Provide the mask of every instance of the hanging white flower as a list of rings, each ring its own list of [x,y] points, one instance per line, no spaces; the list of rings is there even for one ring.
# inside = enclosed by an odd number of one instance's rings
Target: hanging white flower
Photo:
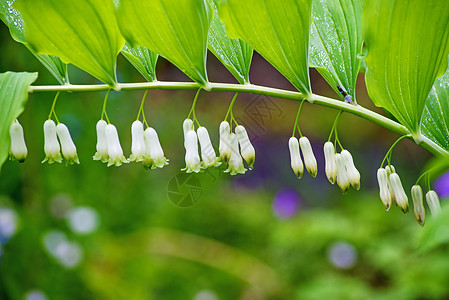
[[[423,226],[425,221],[425,210],[423,204],[423,194],[421,186],[417,185],[414,185],[411,190],[411,194],[414,207],[414,214],[416,219],[421,226]]]
[[[388,185],[390,193],[391,201],[393,204],[397,206],[398,205],[396,201],[395,195],[393,189],[390,179],[390,175],[394,173],[395,173],[395,169],[393,165],[387,165],[385,168],[385,169],[387,173],[388,181]]]
[[[295,137],[291,137],[289,140],[289,147],[291,162],[291,167],[293,171],[298,178],[302,178],[304,168],[302,160],[300,154],[300,148],[298,139]]]
[[[56,132],[60,142],[62,153],[63,156],[66,161],[66,163],[71,165],[75,163],[78,164],[80,163],[77,154],[76,147],[72,139],[69,131],[65,124],[59,123],[56,127]]]
[[[108,124],[105,129],[107,145],[108,155],[108,167],[113,165],[118,166],[122,165],[122,163],[126,163],[130,162],[124,157],[123,152],[122,147],[121,147],[117,130],[115,126],[111,124]]]
[[[433,190],[431,190],[426,193],[426,201],[430,209],[432,216],[434,216],[434,217],[440,214],[441,210],[440,202],[439,199],[438,194]]]
[[[243,126],[239,125],[235,127],[235,133],[239,144],[240,146],[240,151],[243,158],[246,162],[248,164],[248,168],[251,170],[253,167],[255,160],[255,150],[253,146],[250,141],[249,137],[246,130]]]
[[[185,119],[183,123],[183,128],[184,142],[184,146],[186,146],[186,138],[187,134],[190,130],[194,130],[194,128],[193,121],[190,119]]]
[[[352,156],[349,151],[345,150],[342,150],[341,152],[349,181],[352,187],[359,191],[360,187],[360,174],[358,170],[356,168],[354,164]]]
[[[137,120],[132,123],[131,131],[132,139],[131,154],[129,158],[129,161],[134,161],[139,162],[143,160],[144,159],[145,151],[144,131],[142,122],[138,120]]]
[[[168,159],[165,158],[164,153],[162,148],[156,131],[152,127],[148,127],[144,132],[145,151],[144,160],[144,167],[153,169],[157,167],[162,168],[163,166],[168,164]]]
[[[239,152],[239,147],[236,135],[233,132],[230,136],[231,154],[231,156],[228,163],[228,168],[224,171],[230,173],[230,175],[243,174],[245,174],[246,170],[246,169],[243,164],[243,160]]]
[[[393,191],[395,199],[397,204],[401,209],[404,213],[408,213],[409,208],[408,199],[408,198],[403,188],[399,175],[396,173],[392,173],[389,177],[391,187]]]
[[[337,172],[337,185],[339,186],[343,193],[346,193],[349,188],[350,184],[350,183],[345,166],[345,164],[344,159],[340,153],[339,153],[334,157],[336,158]]]
[[[193,172],[197,173],[200,171],[201,167],[201,163],[198,151],[198,140],[196,132],[194,130],[190,130],[186,133],[185,140],[185,146],[186,152],[185,156],[186,166],[182,171],[186,171],[186,173],[190,173]]]
[[[23,163],[27,157],[27,153],[28,153],[25,141],[23,129],[21,125],[18,121],[17,118],[11,125],[9,130],[11,143],[10,148],[10,159],[15,160],[16,160],[21,163]]]
[[[299,142],[303,156],[304,160],[304,164],[307,170],[312,177],[316,177],[317,173],[317,162],[314,155],[310,142],[307,137],[302,136],[299,140]]]
[[[43,131],[44,129],[44,151],[46,156],[42,163],[47,162],[51,164],[55,162],[62,163],[62,157],[60,151],[60,145],[57,138],[56,127],[56,123],[52,120],[48,120],[44,122]]]
[[[324,145],[325,168],[325,172],[328,179],[331,184],[334,184],[336,180],[337,176],[337,168],[335,156],[335,150],[334,146],[332,142],[326,142]]]
[[[219,128],[220,138],[219,149],[220,157],[223,162],[228,163],[229,160],[231,156],[231,149],[230,134],[231,134],[230,130],[230,126],[228,122],[226,121],[222,121]]]
[[[220,158],[216,156],[216,154],[211,142],[210,137],[206,128],[204,127],[199,127],[197,130],[197,134],[201,149],[201,153],[203,168],[213,167],[221,165]]]
[[[384,206],[387,211],[390,209],[392,200],[391,199],[391,195],[389,186],[389,182],[388,175],[386,169],[382,168],[379,168],[377,172],[377,176],[379,188],[380,192],[379,193],[381,200]]]
[[[108,152],[106,136],[106,132],[105,130],[107,125],[106,121],[102,120],[99,120],[96,125],[97,140],[96,147],[96,152],[94,156],[93,157],[94,160],[100,160],[105,163],[108,162]]]

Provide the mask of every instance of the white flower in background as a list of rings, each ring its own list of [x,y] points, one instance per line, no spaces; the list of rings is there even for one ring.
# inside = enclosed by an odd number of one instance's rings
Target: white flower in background
[[[144,159],[145,151],[144,131],[142,122],[138,120],[137,120],[132,123],[131,131],[132,139],[131,154],[129,158],[129,161],[134,161],[139,162],[143,160]]]
[[[111,124],[108,124],[105,129],[107,145],[108,155],[108,167],[112,165],[119,166],[123,164],[121,163],[128,163],[129,161],[124,157],[122,148],[120,144],[119,138],[117,130],[115,126]]]
[[[431,211],[432,216],[437,216],[441,211],[440,203],[438,195],[434,190],[431,190],[426,193],[426,201]]]
[[[352,187],[359,191],[360,187],[360,174],[359,172],[356,168],[354,164],[352,156],[349,151],[346,150],[342,150],[341,152],[349,181]]]
[[[44,151],[46,156],[42,163],[47,162],[51,164],[55,162],[62,163],[62,157],[60,151],[60,145],[57,138],[56,127],[56,123],[52,120],[48,120],[44,122],[43,131],[44,129]]]
[[[222,121],[219,128],[220,138],[219,149],[220,157],[223,162],[228,163],[229,160],[231,156],[231,147],[230,134],[231,134],[230,130],[230,126],[228,122],[226,121]]]
[[[390,175],[394,173],[395,173],[395,169],[393,165],[387,165],[385,168],[385,169],[387,173],[388,181],[388,185],[390,193],[391,201],[393,204],[397,206],[398,205],[396,201],[395,195],[393,189],[393,188],[390,181]]]
[[[203,168],[213,167],[221,165],[220,158],[216,156],[216,154],[211,142],[210,137],[206,128],[204,127],[199,127],[197,130],[197,134],[201,149],[201,153],[203,164]]]
[[[190,119],[185,119],[183,123],[183,128],[184,142],[184,146],[186,146],[186,138],[187,134],[190,130],[194,130],[194,128],[193,121]]]
[[[250,141],[249,137],[246,130],[243,126],[239,125],[235,127],[235,133],[239,144],[240,146],[240,151],[243,158],[246,162],[250,170],[252,169],[255,161],[255,150],[253,146]]]
[[[198,140],[196,132],[194,130],[190,130],[186,133],[185,138],[185,146],[186,152],[185,156],[186,166],[182,171],[186,171],[188,173],[194,172],[197,173],[200,171],[201,167],[201,163],[200,158],[198,152]]]
[[[326,142],[324,145],[325,168],[325,172],[328,179],[331,184],[333,184],[336,182],[337,174],[337,168],[335,154],[335,150],[334,146],[332,142]]]
[[[337,183],[343,193],[346,193],[349,188],[350,184],[345,165],[345,163],[344,159],[340,153],[339,153],[334,157],[336,158],[337,172]]]
[[[408,199],[408,198],[403,188],[399,175],[396,173],[392,173],[389,177],[390,185],[393,191],[395,199],[397,204],[401,209],[404,213],[407,213],[409,208]]]
[[[230,173],[230,175],[243,174],[246,172],[246,168],[244,168],[243,161],[239,151],[239,147],[236,135],[233,132],[230,136],[231,154],[231,156],[228,163],[228,168],[224,171]]]
[[[297,138],[292,136],[289,140],[289,147],[291,162],[291,167],[293,171],[298,178],[302,178],[304,168],[302,160],[300,154],[299,142]]]
[[[106,132],[105,130],[107,125],[106,121],[102,120],[99,120],[96,125],[97,138],[96,151],[95,155],[93,157],[94,160],[100,160],[105,163],[108,161],[108,152],[106,136]]]
[[[80,163],[77,155],[76,147],[72,139],[68,129],[64,124],[61,123],[56,126],[56,132],[60,142],[62,153],[63,156],[66,161],[67,164],[71,164],[71,165],[75,163],[79,164]]]
[[[28,152],[27,149],[25,142],[23,129],[21,125],[18,121],[17,118],[11,125],[9,130],[11,143],[10,148],[10,159],[15,160],[16,160],[21,163],[25,161]]]
[[[379,168],[377,172],[377,176],[379,187],[380,192],[379,193],[381,200],[384,206],[387,211],[390,209],[392,200],[391,199],[391,195],[389,186],[389,182],[388,175],[386,169],[382,168]]]
[[[156,131],[152,127],[148,127],[144,132],[144,140],[146,149],[144,159],[144,167],[153,169],[157,167],[160,168],[168,164],[168,159],[165,158],[164,153],[162,148]]]
[[[307,170],[312,177],[316,177],[317,173],[317,162],[314,155],[310,142],[307,137],[302,136],[299,140],[299,142],[303,156],[304,160],[304,164]]]
[[[414,185],[411,190],[411,195],[414,207],[414,214],[416,219],[421,226],[423,226],[425,221],[425,210],[423,204],[423,195],[422,188],[418,185]]]

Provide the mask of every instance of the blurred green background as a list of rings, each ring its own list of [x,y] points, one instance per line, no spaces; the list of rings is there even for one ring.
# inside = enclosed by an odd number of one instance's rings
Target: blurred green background
[[[378,197],[376,171],[386,152],[397,136],[365,120],[346,114],[340,119],[339,138],[351,153],[362,176],[361,189],[342,195],[338,187],[330,185],[325,177],[322,147],[328,136],[336,111],[306,104],[300,120],[301,130],[312,142],[319,166],[319,176],[313,180],[307,173],[298,181],[291,170],[287,145],[299,102],[243,94],[238,97],[234,110],[237,119],[249,132],[256,149],[255,168],[246,174],[231,177],[223,173],[223,168],[212,169],[197,175],[185,175],[179,171],[185,166],[182,127],[192,102],[195,91],[162,91],[150,90],[145,107],[147,120],[157,131],[170,164],[162,169],[146,171],[137,163],[107,168],[105,164],[92,160],[96,144],[95,125],[100,117],[104,92],[62,93],[55,108],[59,119],[69,127],[82,164],[74,166],[40,164],[44,157],[42,125],[49,113],[54,93],[31,94],[25,112],[18,118],[24,128],[29,154],[25,164],[7,161],[0,174],[0,298],[36,300],[49,299],[187,299],[204,300],[227,299],[449,299],[448,214],[442,198],[443,213],[436,219],[427,214],[426,227],[420,228],[411,212],[405,216],[394,206],[390,212],[385,211]],[[6,26],[0,24],[0,71],[39,71],[37,85],[58,84],[25,47],[11,40]],[[117,127],[125,154],[129,156],[131,143],[130,128],[136,117],[143,91],[111,93],[108,108],[109,119]],[[393,161],[407,191],[415,183],[430,155],[410,141],[402,141],[393,153]],[[213,143],[217,146],[218,130],[233,94],[204,92],[200,95],[196,114],[202,125],[209,129]],[[259,56],[255,54],[250,75],[252,83],[288,89],[293,89],[283,77]],[[232,76],[213,56],[208,55],[209,80],[219,82],[234,82]],[[187,81],[186,75],[161,58],[158,64],[158,80]],[[135,82],[144,80],[123,57],[118,56],[118,76],[120,82]],[[310,70],[314,93],[337,97],[317,73]],[[98,83],[92,77],[70,65],[70,82],[80,84]],[[358,88],[358,103],[382,113],[368,99],[361,75]],[[195,202],[191,207],[181,207],[169,199],[178,193],[184,195],[190,192]]]

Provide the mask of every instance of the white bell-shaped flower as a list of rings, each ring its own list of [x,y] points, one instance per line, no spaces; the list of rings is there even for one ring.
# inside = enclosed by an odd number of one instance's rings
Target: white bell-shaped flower
[[[72,139],[69,131],[66,125],[59,123],[56,127],[56,132],[60,142],[61,147],[61,151],[66,163],[71,165],[75,163],[78,164],[80,163],[77,154],[76,147]]]
[[[423,204],[423,194],[421,186],[418,185],[414,185],[411,190],[411,195],[414,207],[414,214],[416,219],[421,226],[423,226],[425,221],[425,210]]]
[[[219,149],[220,157],[223,162],[228,163],[229,160],[231,156],[231,148],[230,135],[231,135],[229,122],[225,121],[221,121],[219,129],[220,137]]]
[[[389,181],[387,171],[383,168],[379,168],[377,172],[377,176],[379,188],[380,192],[379,193],[381,200],[384,206],[387,211],[390,209],[392,200],[391,201],[391,196],[389,186]]]
[[[440,214],[441,210],[440,202],[439,199],[438,194],[433,190],[431,190],[426,193],[426,201],[430,209],[432,216],[434,216],[434,217]]]
[[[10,148],[10,159],[12,160],[16,160],[22,164],[25,160],[28,152],[27,149],[24,136],[23,128],[16,118],[9,130],[11,143]]]
[[[337,174],[337,168],[335,156],[335,151],[334,144],[331,142],[326,142],[324,145],[325,168],[325,172],[328,179],[331,184],[333,184],[336,182]]]
[[[349,188],[350,184],[345,165],[344,159],[340,153],[337,153],[335,159],[336,157],[337,173],[337,185],[339,186],[343,193],[346,193]]]
[[[390,184],[394,194],[395,199],[397,204],[401,209],[404,213],[408,213],[409,208],[408,199],[408,198],[403,188],[399,175],[396,173],[392,173],[389,177]]]
[[[190,130],[186,133],[185,140],[185,146],[186,152],[185,156],[186,166],[182,171],[186,171],[186,173],[190,173],[194,172],[197,173],[200,171],[201,167],[201,163],[198,151],[198,140],[196,132],[194,130]]]
[[[139,162],[143,160],[144,159],[145,151],[144,131],[142,122],[138,120],[137,120],[132,123],[131,131],[132,141],[131,150],[131,154],[129,158],[129,161],[134,161]]]
[[[194,125],[192,120],[190,119],[185,119],[183,123],[183,128],[184,142],[184,146],[186,146],[186,138],[187,134],[190,130],[194,130]]]
[[[291,137],[289,140],[289,147],[291,162],[291,167],[293,171],[298,178],[302,178],[304,168],[302,160],[300,154],[300,148],[298,139],[295,137]]]
[[[201,149],[201,153],[203,168],[213,167],[221,165],[220,158],[216,156],[216,154],[211,142],[210,137],[206,128],[204,127],[199,127],[197,130],[197,134]]]
[[[317,162],[314,155],[310,142],[307,137],[302,136],[299,140],[300,147],[303,155],[304,160],[304,164],[307,170],[312,177],[316,177],[317,175]]]
[[[358,170],[356,168],[354,164],[352,156],[349,151],[345,150],[340,151],[344,161],[344,162],[348,178],[352,187],[359,191],[360,187],[360,174]]]
[[[118,166],[122,165],[122,163],[126,163],[130,162],[124,157],[123,152],[122,147],[121,147],[117,130],[115,126],[111,124],[108,124],[105,129],[107,143],[108,155],[108,167],[113,165]]]
[[[144,135],[144,139],[146,150],[145,148],[144,163],[144,167],[153,169],[157,167],[157,168],[161,168],[168,164],[168,159],[165,158],[164,153],[162,148],[156,131],[151,127],[150,127],[145,130]]]
[[[106,136],[106,132],[105,130],[107,125],[106,121],[102,120],[99,120],[96,125],[97,140],[96,147],[96,152],[94,156],[93,157],[94,160],[100,160],[105,163],[108,162],[108,150]]]
[[[249,138],[248,134],[246,130],[243,126],[239,125],[235,127],[235,132],[240,148],[241,155],[246,162],[250,170],[252,169],[255,161],[255,150]]]
[[[233,132],[230,136],[231,154],[231,156],[228,163],[228,168],[224,171],[230,173],[230,175],[243,174],[247,171],[243,164],[243,160],[240,154],[239,149],[238,141],[236,136]]]
[[[42,163],[47,162],[51,164],[55,162],[62,163],[62,157],[60,151],[60,145],[57,138],[56,127],[56,123],[52,120],[48,120],[44,122],[43,131],[44,129],[44,151],[46,156]]]
[[[391,201],[393,204],[397,206],[399,204],[397,204],[395,196],[392,185],[390,181],[390,175],[394,173],[395,173],[395,169],[393,165],[388,165],[385,167],[386,173],[387,171],[388,181],[388,185],[390,193]]]

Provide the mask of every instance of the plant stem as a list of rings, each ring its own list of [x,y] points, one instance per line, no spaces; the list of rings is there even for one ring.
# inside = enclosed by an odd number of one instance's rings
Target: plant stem
[[[293,130],[292,137],[296,136],[295,135],[295,130],[298,129],[298,132],[301,138],[303,136],[300,130],[299,125],[299,119],[303,104],[306,99],[303,99],[301,103],[297,112],[297,114],[294,125]]]
[[[232,115],[232,111],[234,103],[239,93],[237,91],[234,96],[231,102],[225,117],[224,121],[227,121],[229,115],[231,112],[231,117]],[[232,124],[232,119],[231,122]]]
[[[397,144],[403,139],[405,138],[409,138],[412,136],[410,135],[404,135],[397,139],[389,149],[386,154],[381,164],[380,168],[382,168],[385,161],[386,160],[388,160],[388,165],[390,165],[390,159],[392,151]]]
[[[109,94],[111,90],[110,88],[106,94],[104,101],[102,110],[101,119],[102,120],[103,120],[105,116],[108,123],[109,125],[110,123],[110,122],[106,112],[106,107]]]
[[[340,117],[343,112],[344,111],[339,111],[339,112],[336,117],[333,124],[328,140],[329,143],[331,140],[332,135],[334,131],[336,131],[337,124]]]
[[[48,120],[51,120],[52,113],[53,114],[58,124],[59,124],[59,121],[55,112],[55,105],[59,96],[60,92],[61,91],[58,91],[53,101],[52,105],[48,118]]]

